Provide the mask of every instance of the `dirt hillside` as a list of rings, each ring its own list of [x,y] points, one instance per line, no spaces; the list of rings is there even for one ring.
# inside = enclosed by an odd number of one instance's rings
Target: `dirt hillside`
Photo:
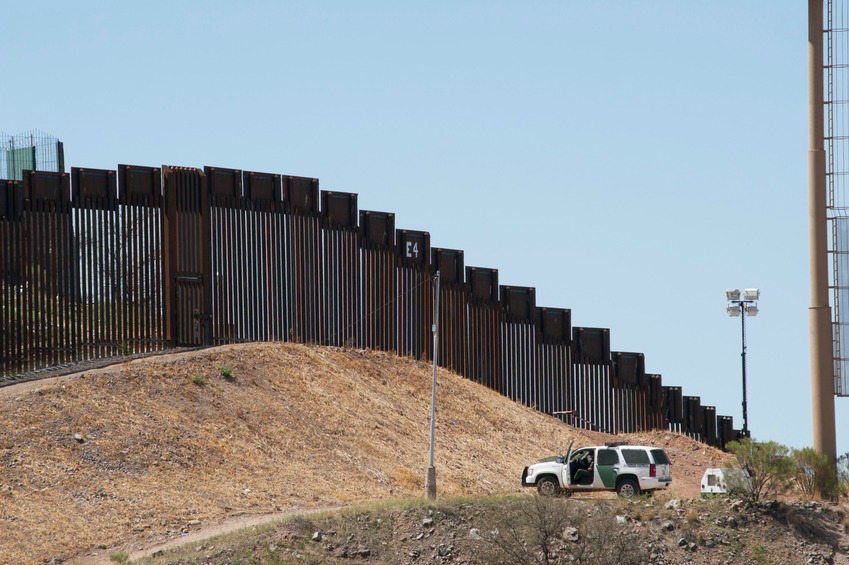
[[[39,563],[157,542],[209,526],[236,515],[339,506],[366,501],[423,495],[429,436],[431,365],[383,353],[275,343],[236,345],[133,361],[84,373],[0,389],[0,529],[0,563]],[[522,467],[542,457],[563,452],[571,440],[580,446],[610,440],[612,436],[575,429],[461,377],[440,370],[436,435],[437,484],[440,495],[518,493]],[[673,495],[695,497],[704,467],[723,464],[726,454],[671,432],[636,434],[627,441],[661,445],[673,461]]]

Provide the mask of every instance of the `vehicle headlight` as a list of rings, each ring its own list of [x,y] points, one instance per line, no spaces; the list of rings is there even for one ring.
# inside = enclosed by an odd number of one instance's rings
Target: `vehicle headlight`
[[[534,469],[529,467],[527,475],[529,477],[533,475],[534,473]]]

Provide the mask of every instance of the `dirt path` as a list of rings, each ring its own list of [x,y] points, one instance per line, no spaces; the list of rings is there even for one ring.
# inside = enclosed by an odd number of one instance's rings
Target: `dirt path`
[[[214,545],[205,543],[209,540],[219,536],[297,516],[338,511],[346,507],[342,506],[307,509],[292,509],[287,511],[264,514],[249,514],[231,517],[221,522],[204,525],[183,535],[168,540],[157,542],[142,542],[128,543],[125,547],[121,547],[98,550],[87,555],[70,561],[68,565],[111,565],[115,562],[110,559],[110,555],[122,551],[128,553],[130,562],[143,559],[152,558],[160,554],[166,554],[170,551],[185,546]]]

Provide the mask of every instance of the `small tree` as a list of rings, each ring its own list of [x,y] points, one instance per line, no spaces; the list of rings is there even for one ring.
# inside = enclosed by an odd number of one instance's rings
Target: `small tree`
[[[811,498],[816,496],[826,499],[834,499],[837,495],[838,489],[836,469],[829,461],[827,455],[809,447],[793,451],[794,475],[804,497]]]
[[[771,494],[773,495],[785,492],[794,467],[788,448],[775,442],[758,442],[748,438],[728,443],[726,447],[737,459],[728,466],[732,468],[745,469],[749,474],[749,478],[736,480],[731,489],[733,493],[752,504]]]
[[[575,565],[615,565],[625,563],[646,563],[650,555],[646,548],[647,542],[643,533],[618,522],[615,511],[608,505],[602,503],[589,506],[573,505],[566,500],[541,496],[532,496],[498,508],[490,523],[493,529],[483,537],[484,544],[477,556],[480,562],[519,565],[538,564],[571,563]]]
[[[563,501],[555,498],[534,496],[517,502],[504,510],[496,524],[496,528],[485,538],[489,543],[492,551],[486,556],[486,560],[507,564],[525,565],[531,563],[546,565],[556,562],[557,558],[556,548],[561,539],[561,534],[573,517]]]

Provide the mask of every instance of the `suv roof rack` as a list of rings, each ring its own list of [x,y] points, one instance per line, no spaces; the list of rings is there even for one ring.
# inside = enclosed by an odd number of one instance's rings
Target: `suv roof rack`
[[[616,442],[608,442],[604,444],[607,447],[614,447],[619,446],[628,445],[628,441],[620,441]]]

